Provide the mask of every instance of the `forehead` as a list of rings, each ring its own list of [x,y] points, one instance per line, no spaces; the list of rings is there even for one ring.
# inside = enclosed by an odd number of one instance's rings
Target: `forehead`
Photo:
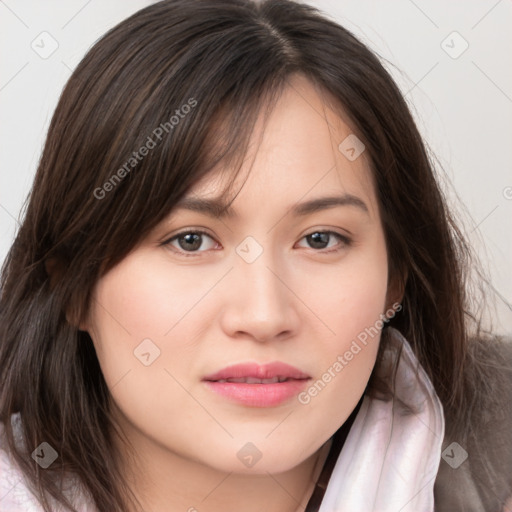
[[[223,198],[225,203],[232,199],[231,210],[237,212],[253,206],[267,209],[278,203],[284,206],[319,197],[341,195],[359,199],[366,205],[370,216],[378,217],[371,167],[363,143],[355,132],[354,126],[342,109],[326,91],[318,88],[300,74],[289,78],[266,122],[260,114],[255,126],[241,171],[234,185],[234,194]],[[177,206],[184,204],[191,198],[214,199],[219,197],[232,179],[228,169],[223,168],[221,163],[200,180]]]

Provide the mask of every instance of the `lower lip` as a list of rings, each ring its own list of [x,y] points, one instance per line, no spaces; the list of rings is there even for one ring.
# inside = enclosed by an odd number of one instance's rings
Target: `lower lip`
[[[309,379],[297,380],[293,379],[285,382],[268,384],[257,384],[237,383],[210,381],[204,381],[209,388],[215,392],[232,400],[247,406],[258,407],[272,407],[280,404],[299,394],[306,385]]]

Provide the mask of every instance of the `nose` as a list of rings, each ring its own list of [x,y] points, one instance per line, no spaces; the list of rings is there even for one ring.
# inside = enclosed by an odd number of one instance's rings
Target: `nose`
[[[219,308],[221,312],[221,325],[224,332],[232,338],[246,338],[261,342],[267,342],[273,340],[284,340],[294,335],[298,331],[300,320],[298,308],[301,303],[292,289],[290,271],[282,261],[280,265],[270,254],[270,251],[264,251],[260,257],[251,263],[237,257],[234,268],[230,275],[230,279],[225,284],[226,288],[225,299]]]

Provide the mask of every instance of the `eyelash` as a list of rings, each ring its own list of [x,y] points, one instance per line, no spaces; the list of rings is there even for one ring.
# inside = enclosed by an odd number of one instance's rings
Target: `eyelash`
[[[331,249],[327,250],[323,249],[317,249],[311,248],[313,251],[325,254],[328,253],[335,253],[341,251],[343,248],[351,245],[352,241],[349,237],[333,231],[325,230],[315,230],[303,236],[301,240],[311,235],[316,233],[333,235],[343,243],[343,246],[335,249]],[[214,239],[210,234],[205,231],[197,229],[199,230],[189,230],[183,231],[174,235],[160,244],[162,246],[169,246],[171,242],[183,236],[190,234],[204,235],[214,240]],[[179,250],[173,247],[172,248],[173,252],[174,252],[185,257],[198,257],[201,253],[206,251],[188,251]]]

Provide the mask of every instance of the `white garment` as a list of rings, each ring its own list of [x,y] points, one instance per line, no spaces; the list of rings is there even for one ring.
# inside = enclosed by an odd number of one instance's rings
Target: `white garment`
[[[403,346],[396,376],[393,400],[386,401],[365,396],[331,475],[319,512],[432,512],[434,508],[433,488],[440,461],[445,425],[442,405],[428,377],[418,362],[409,344],[398,330],[389,327],[389,344],[385,352],[383,362],[376,371],[382,376],[389,375],[389,369],[396,359],[399,347]]]
[[[383,362],[377,370],[381,376],[388,375],[390,366],[396,359],[399,347],[403,347],[395,380],[393,400],[383,400],[365,396],[331,475],[319,512],[432,512],[434,508],[433,488],[440,461],[442,443],[444,435],[444,418],[442,406],[428,377],[419,365],[409,344],[396,329],[389,327],[389,343]],[[3,449],[3,426],[0,422],[0,512],[42,512],[42,508],[26,486],[20,472]],[[98,512],[81,494],[75,500],[76,508],[81,512]],[[13,415],[13,425],[19,421],[19,415]],[[60,506],[55,506],[54,512],[63,510]]]
[[[29,489],[22,473],[11,457],[4,449],[6,443],[4,435],[4,425],[0,421],[0,512],[43,512],[43,508],[36,498]],[[86,492],[79,490],[81,486],[78,482],[76,478],[68,478],[66,482],[66,494],[75,507],[80,512],[97,512],[97,509],[88,498]],[[17,445],[24,446],[20,433],[20,414],[12,414],[11,421]],[[50,496],[47,498],[52,507],[52,512],[62,512],[66,509]]]

